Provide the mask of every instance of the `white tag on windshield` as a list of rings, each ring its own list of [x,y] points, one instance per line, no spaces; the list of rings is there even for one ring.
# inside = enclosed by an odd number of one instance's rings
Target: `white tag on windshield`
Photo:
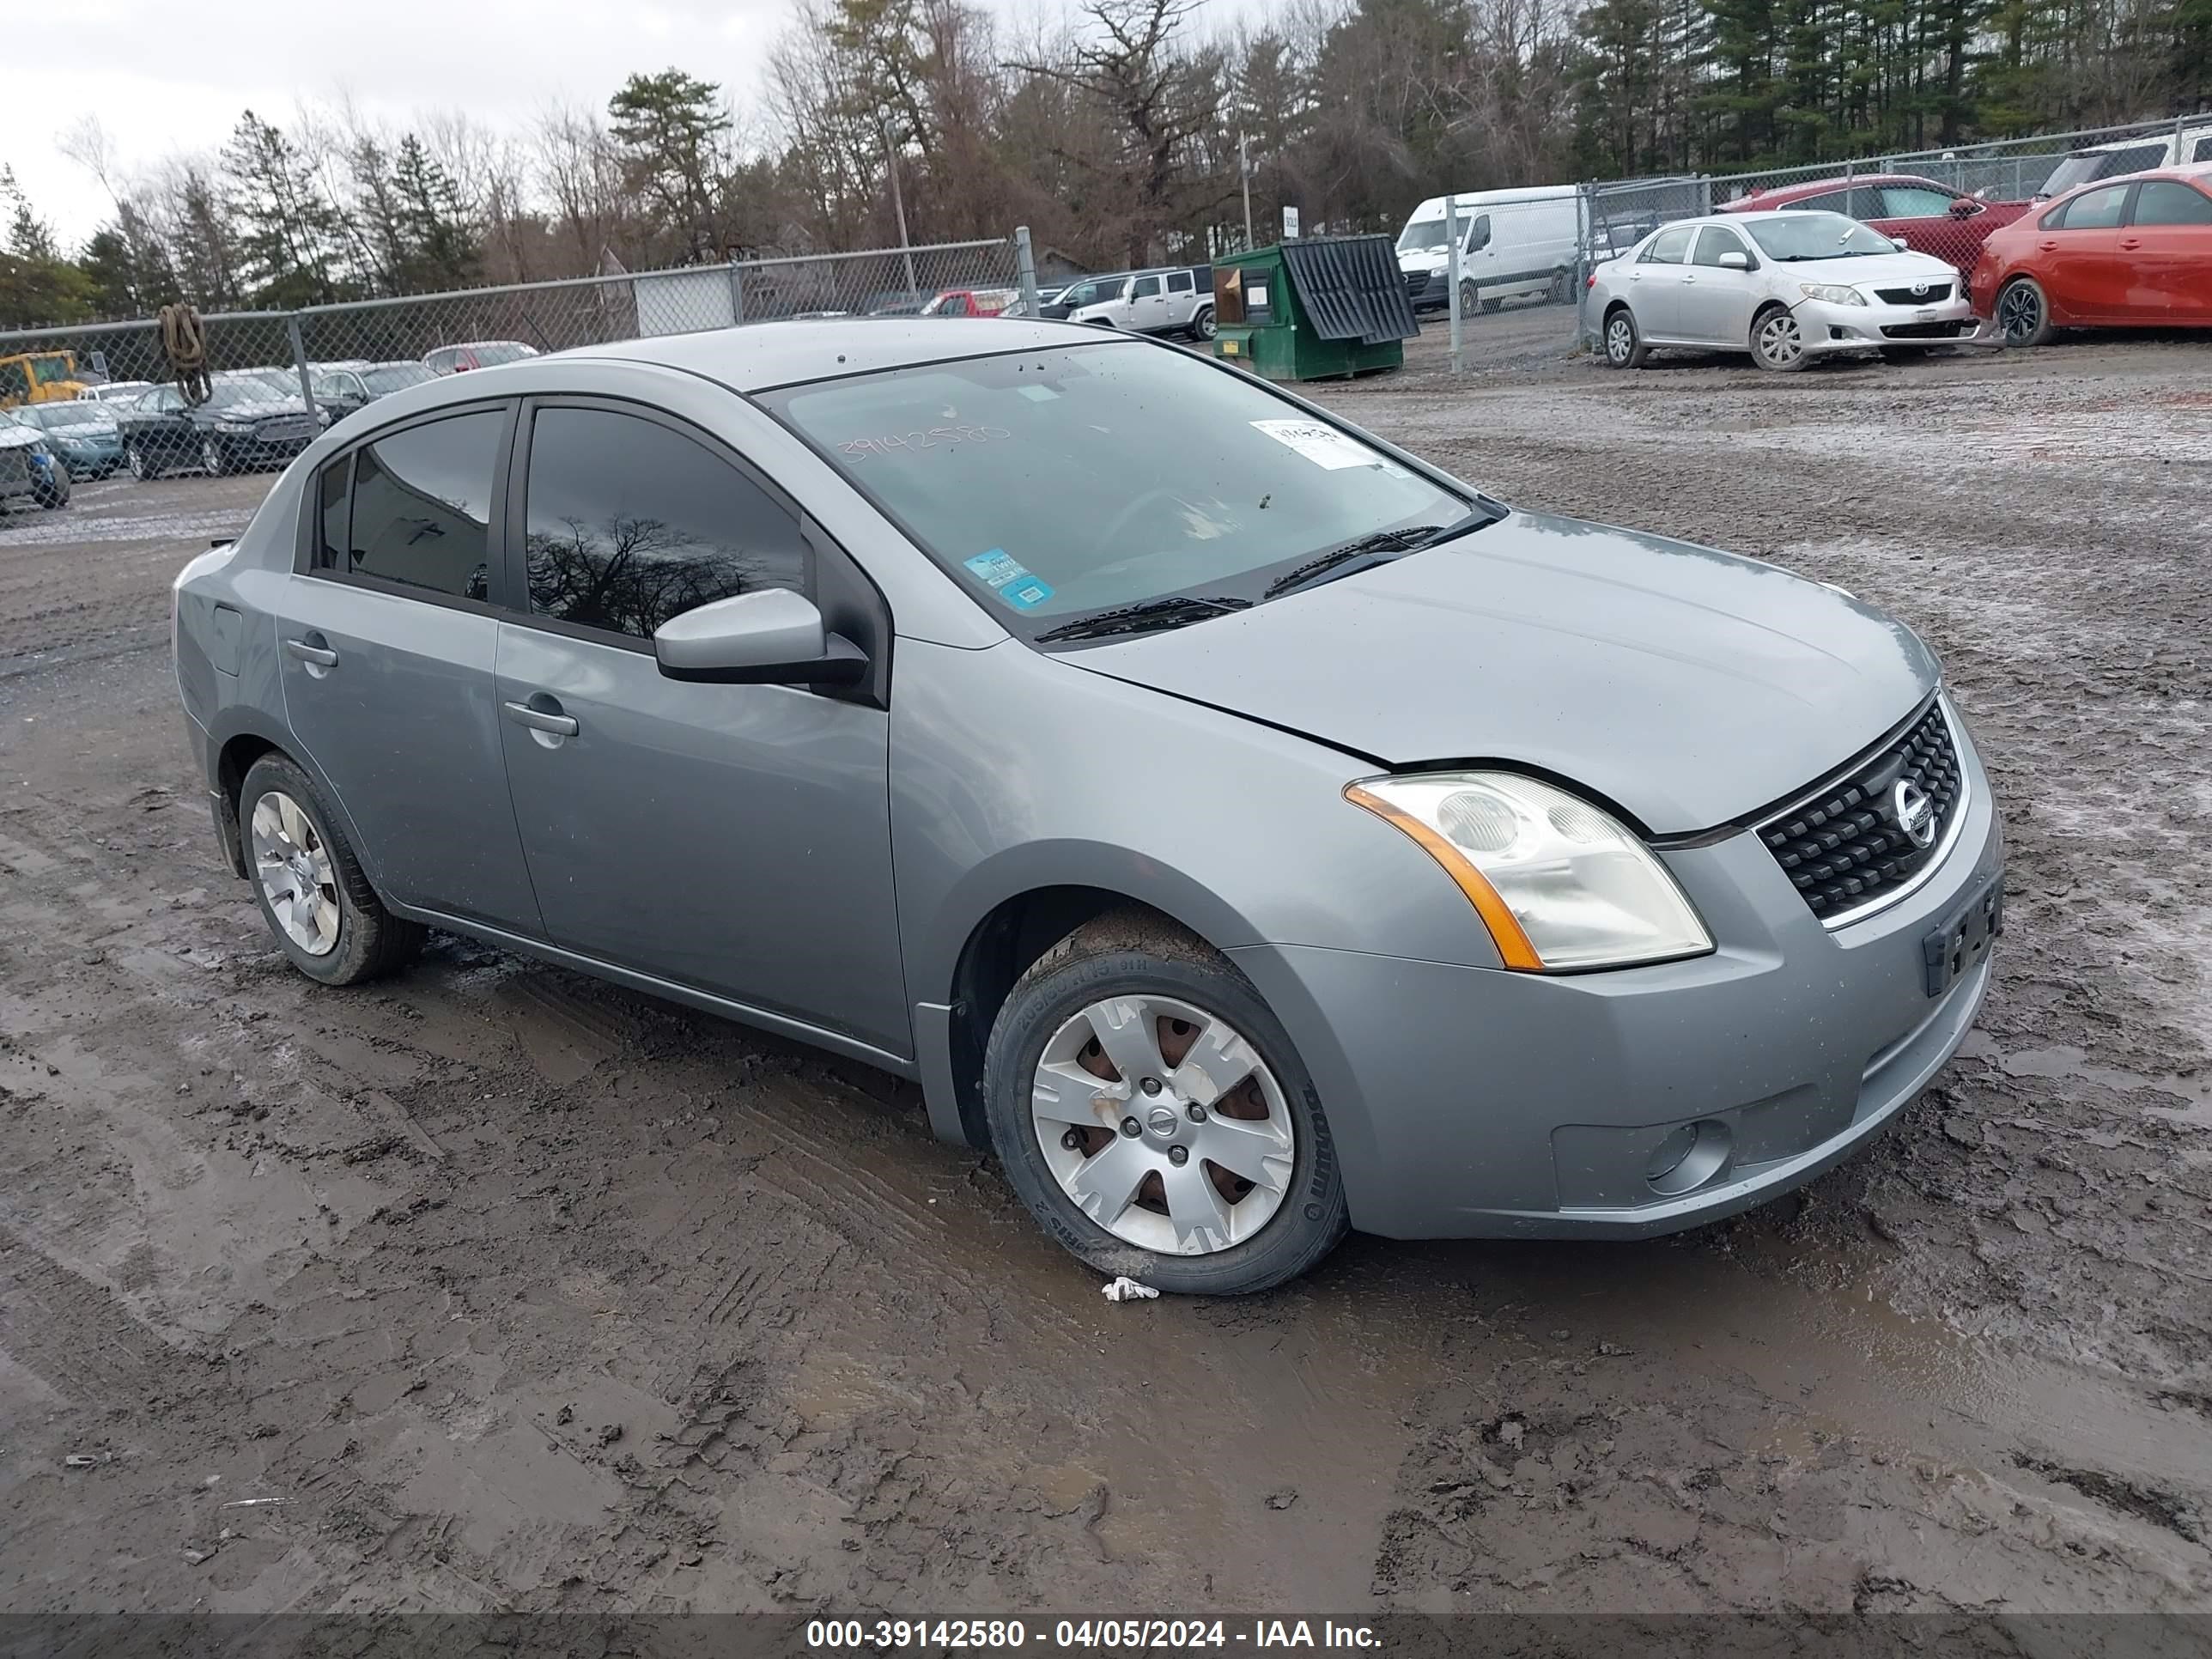
[[[1335,428],[1322,422],[1291,419],[1272,419],[1250,422],[1254,428],[1328,471],[1361,466],[1379,466],[1394,476],[1403,476],[1401,469]]]

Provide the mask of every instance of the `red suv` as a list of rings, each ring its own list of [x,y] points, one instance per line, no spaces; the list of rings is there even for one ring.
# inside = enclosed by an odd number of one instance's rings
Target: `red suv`
[[[1871,174],[1802,182],[1754,191],[1715,208],[1723,214],[1779,209],[1838,211],[1916,249],[1951,263],[1968,282],[1983,244],[1991,232],[2024,216],[2033,204],[2024,202],[1993,202],[1966,195],[1928,178],[1903,174]]]

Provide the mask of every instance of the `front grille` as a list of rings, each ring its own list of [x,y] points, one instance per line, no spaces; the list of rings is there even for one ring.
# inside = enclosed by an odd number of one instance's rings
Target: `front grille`
[[[1812,795],[1760,824],[1756,831],[1814,915],[1830,926],[1895,896],[1941,856],[1966,794],[1962,769],[1948,719],[1939,698],[1899,732],[1820,786]],[[1899,823],[1897,795],[1900,783],[1917,786],[1933,805],[1933,837],[1926,847],[1918,846]]]
[[[266,443],[287,442],[311,437],[315,429],[312,422],[304,418],[289,417],[264,422],[256,430],[258,441]]]
[[[1966,319],[1900,325],[1883,327],[1882,332],[1885,337],[1902,340],[1920,339],[1953,339],[1972,331],[1973,325]]]
[[[1929,305],[1948,301],[1951,293],[1952,284],[1948,282],[1930,283],[1924,293],[1917,293],[1910,287],[1876,289],[1876,297],[1886,303],[1900,306]]]
[[[1429,285],[1432,273],[1426,271],[1404,273],[1404,277],[1408,300],[1418,300],[1424,295]]]

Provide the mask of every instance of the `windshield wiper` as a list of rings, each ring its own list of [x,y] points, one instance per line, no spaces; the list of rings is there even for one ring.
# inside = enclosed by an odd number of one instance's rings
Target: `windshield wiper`
[[[1160,598],[1103,611],[1054,627],[1036,636],[1039,642],[1103,637],[1170,629],[1249,608],[1252,601],[1234,596],[1200,597],[1177,595]]]
[[[1477,511],[1448,526],[1420,526],[1379,532],[1334,548],[1274,579],[1264,591],[1262,598],[1271,599],[1315,583],[1317,579],[1334,572],[1354,574],[1342,568],[1354,561],[1374,555],[1372,563],[1386,562],[1393,556],[1431,547],[1481,528],[1496,520],[1492,516]]]

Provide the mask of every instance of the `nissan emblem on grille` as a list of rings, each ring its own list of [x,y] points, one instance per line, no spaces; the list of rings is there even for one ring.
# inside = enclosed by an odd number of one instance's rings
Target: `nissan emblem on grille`
[[[1933,844],[1936,831],[1934,802],[1924,789],[1911,780],[1900,780],[1895,784],[1892,792],[1893,812],[1899,829],[1919,848],[1925,848]]]
[[[1831,928],[1901,896],[1934,866],[1965,804],[1965,777],[1954,732],[1940,701],[1932,701],[1903,726],[1757,828],[1763,842],[1813,913]]]

